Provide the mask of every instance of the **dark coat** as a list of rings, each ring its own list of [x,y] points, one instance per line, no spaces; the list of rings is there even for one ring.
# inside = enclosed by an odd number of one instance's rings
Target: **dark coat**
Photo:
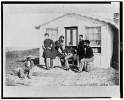
[[[59,40],[55,42],[55,46],[56,44],[55,49],[58,50],[60,48],[62,51],[63,52],[62,44],[60,40]]]
[[[63,53],[64,51],[62,47],[62,44],[60,40],[59,40],[55,42],[55,48],[57,52],[57,56],[60,57],[63,55],[58,51],[59,47]]]
[[[79,42],[77,50],[77,55],[79,56],[79,60],[83,58],[84,56],[84,40],[83,40]]]
[[[53,51],[52,51],[52,46],[55,46],[54,42],[53,42],[53,40],[50,39],[46,39],[44,40],[44,47],[46,48],[44,49],[43,56],[44,58],[52,58],[53,57],[53,54],[52,53]],[[48,47],[50,47],[48,48]],[[49,49],[49,48],[51,48]]]
[[[50,58],[55,59],[57,55],[57,50],[55,48],[55,44],[54,44],[51,49],[52,55],[52,57]]]
[[[93,51],[91,47],[89,46],[86,47],[86,52],[84,54],[84,58],[90,58],[94,56],[93,53]]]

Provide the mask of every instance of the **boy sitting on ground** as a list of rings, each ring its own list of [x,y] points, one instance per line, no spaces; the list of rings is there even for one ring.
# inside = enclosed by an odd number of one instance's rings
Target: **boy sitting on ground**
[[[31,59],[31,56],[27,56],[26,61],[24,63],[24,67],[19,69],[19,77],[23,79],[23,77],[24,79],[26,74],[28,75],[26,76],[30,79],[31,79],[33,72],[34,63]]]

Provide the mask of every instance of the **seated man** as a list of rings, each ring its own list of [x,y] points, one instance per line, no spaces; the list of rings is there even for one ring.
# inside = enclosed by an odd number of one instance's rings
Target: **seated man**
[[[64,45],[64,36],[62,34],[59,38],[59,40],[55,42],[55,48],[57,53],[56,57],[57,56],[58,59],[59,57],[58,62],[59,63],[60,61],[61,65],[60,63],[59,66],[63,66],[63,57],[65,56],[64,53],[64,47],[63,49]],[[55,65],[55,64],[54,63],[54,65]]]
[[[84,55],[82,59],[81,58],[80,63],[79,72],[82,72],[83,68],[84,68],[86,72],[88,72],[87,69],[87,63],[92,62],[93,62],[94,58],[93,51],[91,47],[89,46],[90,42],[89,40],[85,40],[84,43],[84,54],[83,52]]]
[[[68,61],[69,59],[74,57],[74,54],[76,54],[75,50],[72,48],[72,44],[73,43],[69,42],[69,47],[68,47],[64,50],[65,52],[65,59],[64,57],[65,63],[66,68],[64,69],[68,71],[69,69],[69,62]]]
[[[26,61],[24,63],[24,67],[19,69],[19,77],[21,78],[25,78],[25,74],[27,74],[27,76],[30,80],[31,79],[33,72],[34,63],[31,59],[31,56],[27,56]]]

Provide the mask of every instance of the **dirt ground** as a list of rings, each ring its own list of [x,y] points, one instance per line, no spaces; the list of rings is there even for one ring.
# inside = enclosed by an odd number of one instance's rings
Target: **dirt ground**
[[[75,86],[108,86],[119,85],[119,72],[116,70],[112,68],[107,68],[109,69],[103,68],[101,68],[89,67],[89,72],[84,72],[84,71],[81,73],[75,73],[77,72],[73,71],[73,67],[72,70],[66,71],[60,67],[53,68],[49,70],[47,70],[46,71],[45,66],[36,66],[34,67],[34,71],[32,79],[28,79],[27,77],[24,79],[20,79],[17,75],[17,73],[19,69],[19,67],[17,67],[21,63],[23,66],[22,62],[17,62],[16,68],[12,67],[6,68],[6,85],[9,86],[42,86]],[[12,63],[11,61],[11,66],[15,64],[14,62]]]
[[[106,69],[107,68],[102,68],[88,67],[89,71],[89,73],[87,72],[77,73],[73,70],[76,68],[72,67],[71,70],[67,71],[60,67],[58,67],[48,70],[46,70],[45,66],[37,65],[39,63],[39,59],[35,59],[34,61],[36,65],[34,69],[34,71],[32,79],[28,79],[27,77],[24,79],[23,80],[21,79],[17,76],[17,71],[18,73],[19,68],[23,67],[24,62],[25,58],[27,55],[31,55],[38,58],[39,56],[39,49],[36,48],[34,49],[23,51],[16,51],[6,52],[6,56],[5,71],[5,76],[2,78],[6,79],[5,81],[5,85],[8,86],[34,86],[38,85],[43,86],[108,86],[119,85],[119,71],[112,68],[111,67]]]

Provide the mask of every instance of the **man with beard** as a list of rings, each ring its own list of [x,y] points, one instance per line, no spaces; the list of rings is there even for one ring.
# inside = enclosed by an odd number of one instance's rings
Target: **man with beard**
[[[84,68],[84,71],[88,72],[87,67],[87,63],[92,62],[94,59],[93,51],[91,47],[89,46],[90,42],[89,40],[85,40],[84,43],[84,49],[83,54],[84,54],[82,58],[80,60],[81,65],[79,69],[79,70],[81,73]]]
[[[55,46],[56,44],[55,48],[57,52],[57,55],[60,59],[62,61],[62,59],[64,55],[64,47],[63,49],[64,43],[63,45],[64,41],[64,36],[62,34],[59,38],[59,40],[55,42]],[[61,63],[62,63],[62,62],[61,62]]]

